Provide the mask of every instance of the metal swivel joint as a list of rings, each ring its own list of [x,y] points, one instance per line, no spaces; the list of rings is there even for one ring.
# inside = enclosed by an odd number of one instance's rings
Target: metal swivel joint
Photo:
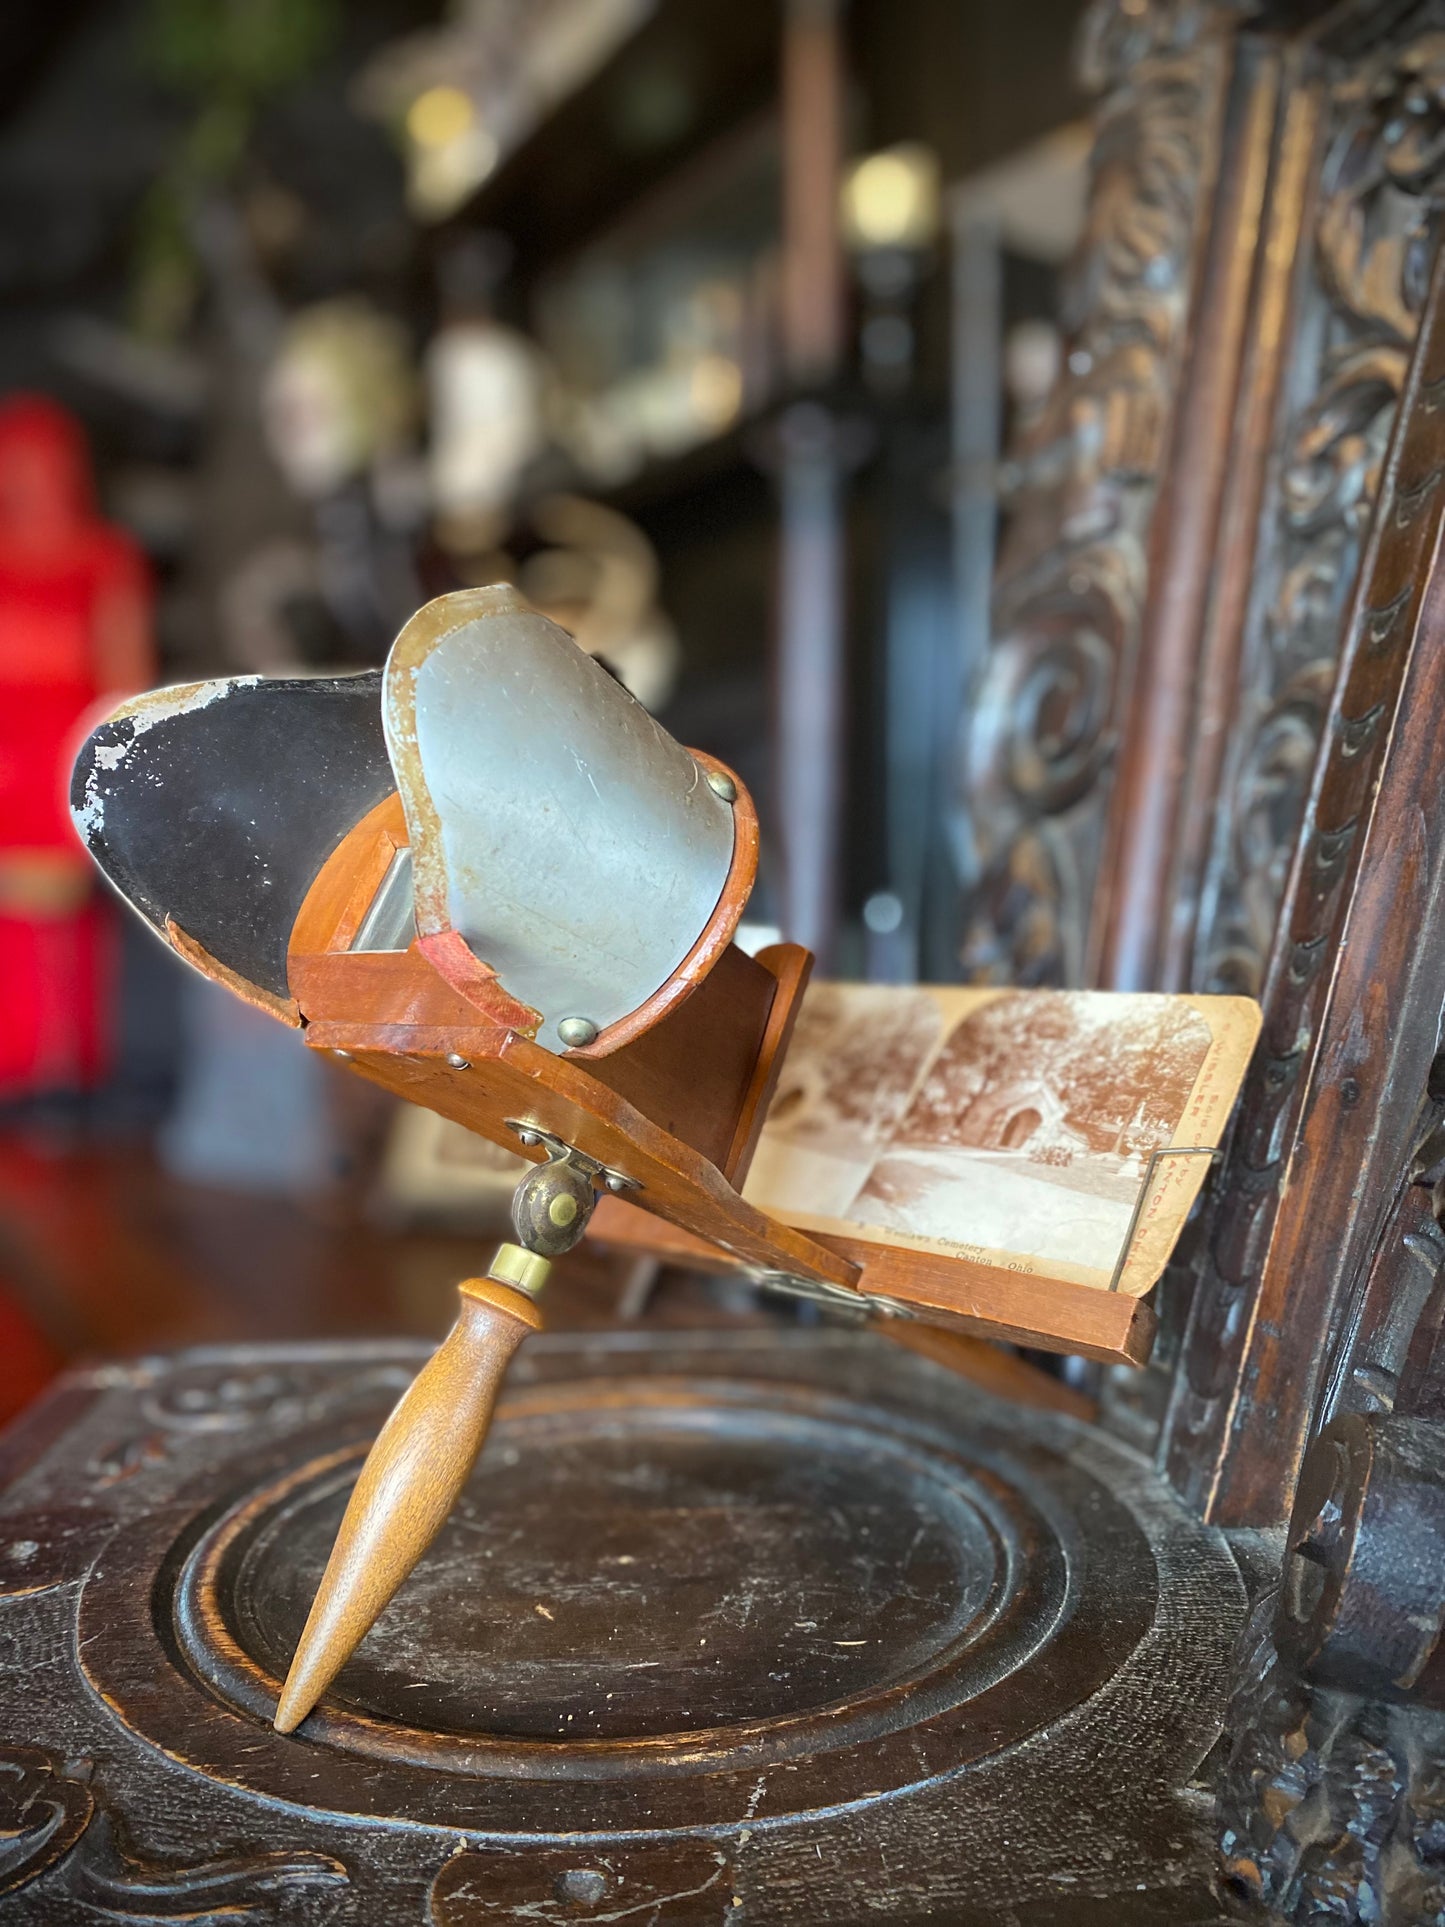
[[[511,1215],[518,1242],[528,1251],[550,1260],[572,1249],[583,1236],[601,1189],[619,1193],[638,1188],[636,1181],[599,1163],[547,1132],[526,1123],[507,1120],[525,1146],[543,1145],[548,1159],[522,1179],[513,1195]]]

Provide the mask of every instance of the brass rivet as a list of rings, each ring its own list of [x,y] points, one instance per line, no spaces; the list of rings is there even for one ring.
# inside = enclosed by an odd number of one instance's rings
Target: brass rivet
[[[590,1020],[583,1017],[574,1016],[561,1019],[557,1025],[557,1033],[562,1042],[569,1047],[578,1048],[590,1045],[598,1036],[598,1027]]]
[[[576,1198],[564,1193],[553,1197],[548,1208],[548,1217],[552,1224],[563,1230],[577,1218],[579,1208]]]
[[[706,772],[706,783],[722,800],[730,804],[737,800],[737,787],[735,782],[726,772],[718,770],[710,770]]]
[[[454,1052],[447,1054],[445,1061],[450,1068],[460,1071],[470,1068],[470,1061],[459,1053]]]

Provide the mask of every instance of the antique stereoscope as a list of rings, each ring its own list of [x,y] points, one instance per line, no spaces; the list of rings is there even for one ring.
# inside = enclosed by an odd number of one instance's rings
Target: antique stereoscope
[[[399,635],[384,671],[336,679],[236,679],[162,690],[128,703],[94,732],[77,761],[71,801],[83,838],[116,888],[189,963],[374,1082],[536,1161],[513,1199],[514,1242],[503,1245],[484,1276],[461,1283],[459,1321],[383,1429],[355,1491],[276,1715],[284,1731],[304,1717],[440,1528],[481,1446],[507,1359],[540,1318],[534,1302],[551,1260],[574,1245],[594,1217],[615,1241],[748,1272],[759,1280],[866,1314],[1022,1338],[1053,1349],[1139,1363],[1147,1355],[1153,1317],[1141,1296],[1203,1174],[1199,1156],[1217,1142],[1253,1033],[1254,1009],[1220,998],[1230,1036],[1185,1012],[1208,1045],[1189,1116],[1150,1161],[1118,1263],[1101,1290],[981,1250],[818,1223],[817,1211],[765,1209],[742,1195],[809,978],[810,954],[786,943],[748,955],[732,940],[756,874],[759,828],[749,796],[730,770],[677,744],[605,669],[507,588],[447,595],[418,612]],[[997,1131],[1044,1128],[1047,1092],[1016,1099]],[[1118,1290],[1136,1225],[1155,1255]],[[886,1080],[894,1050],[884,1025],[868,1059]],[[852,1026],[867,1039],[879,1018],[870,1004]]]

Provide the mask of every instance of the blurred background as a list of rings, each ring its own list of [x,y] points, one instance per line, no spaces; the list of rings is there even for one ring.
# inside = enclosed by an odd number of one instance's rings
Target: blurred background
[[[94,711],[155,682],[373,667],[418,604],[453,587],[508,579],[606,661],[681,741],[725,759],[755,791],[765,834],[755,920],[815,948],[829,973],[885,981],[957,978],[968,836],[956,813],[958,729],[986,618],[1005,446],[1054,378],[1061,271],[1081,228],[1087,138],[1072,72],[1080,0],[12,0],[0,19],[0,1417],[18,1410],[69,1357],[191,1342],[387,1331],[440,1335],[458,1278],[480,1268],[516,1176],[511,1161],[312,1058],[292,1034],[191,975],[100,889],[62,803],[72,749]],[[581,1256],[549,1287],[551,1323],[775,1316],[727,1286]]]

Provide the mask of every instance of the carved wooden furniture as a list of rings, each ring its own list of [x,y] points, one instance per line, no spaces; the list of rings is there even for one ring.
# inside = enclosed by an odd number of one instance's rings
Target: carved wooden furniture
[[[1034,981],[1256,990],[1265,1005],[1265,1031],[1220,1180],[1158,1303],[1164,1331],[1148,1399],[1130,1398],[1129,1422],[1194,1511],[1242,1536],[1291,1524],[1282,1602],[1263,1597],[1231,1714],[1221,1836],[1228,1880],[1292,1918],[1431,1918],[1441,1899],[1430,1832],[1441,1742],[1428,1650],[1445,1601],[1445,1569],[1431,1523],[1439,1494],[1435,1339],[1440,1325],[1441,965],[1439,728],[1445,364],[1439,257],[1445,16],[1434,6],[1345,5],[1095,7],[1086,22],[1085,63],[1107,90],[1062,386],[1027,450],[999,576],[995,634],[973,725],[972,792],[980,866],[968,951],[975,972]]]
[[[972,715],[967,783],[977,847],[966,962],[987,979],[1257,991],[1266,1032],[1223,1170],[1159,1302],[1164,1342],[1145,1382],[1103,1379],[1099,1420],[997,1400],[863,1335],[541,1340],[528,1348],[451,1536],[343,1675],[314,1739],[272,1735],[268,1709],[360,1454],[419,1353],[365,1346],[112,1367],[74,1380],[15,1434],[0,1513],[6,1650],[0,1919],[156,1918],[228,1905],[291,1920],[474,1919],[1211,1921],[1233,1906],[1296,1919],[1436,1919],[1445,1901],[1441,1836],[1445,1252],[1445,1080],[1437,1067],[1445,974],[1440,534],[1445,530],[1445,283],[1435,247],[1445,195],[1445,14],[1437,4],[1107,0],[1085,18],[1084,67],[1102,96],[1089,230],[1071,293],[1065,378],[1017,461],[990,650]]]
[[[216,1917],[334,1923],[631,1920],[677,1923],[957,1919],[1212,1920],[1208,1805],[1178,1787],[1177,1762],[1203,1758],[1218,1721],[1211,1697],[1243,1610],[1243,1589],[1226,1547],[1165,1494],[1137,1454],[1069,1417],[992,1396],[867,1334],[754,1332],[535,1338],[519,1353],[488,1449],[451,1525],[299,1740],[272,1732],[269,1712],[362,1455],[425,1348],[392,1344],[201,1352],[81,1373],[7,1440],[0,1607],[7,1659],[0,1797],[0,1919],[52,1923]]]

